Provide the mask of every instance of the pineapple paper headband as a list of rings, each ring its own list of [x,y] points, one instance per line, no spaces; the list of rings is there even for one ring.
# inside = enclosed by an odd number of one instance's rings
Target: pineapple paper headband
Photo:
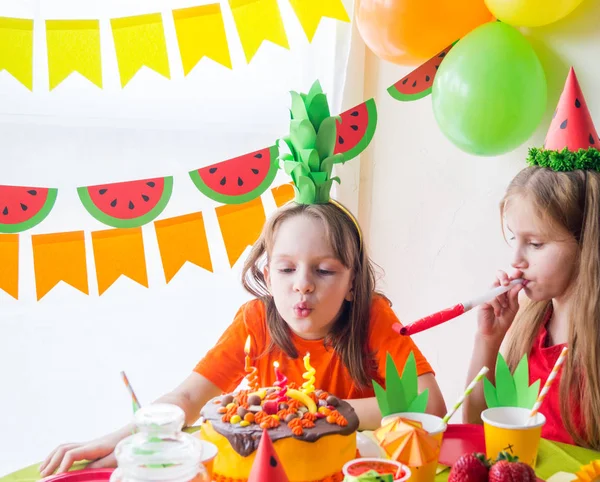
[[[289,152],[282,154],[278,158],[286,173],[291,176],[294,185],[295,197],[294,201],[299,204],[333,204],[350,218],[356,228],[359,238],[359,244],[362,249],[362,232],[356,219],[347,208],[330,198],[330,191],[334,181],[340,183],[340,179],[336,177],[331,177],[334,164],[344,162],[344,154],[335,154],[334,150],[336,145],[337,133],[336,123],[341,120],[339,116],[331,116],[326,96],[323,92],[318,79],[312,86],[308,94],[291,92],[291,110],[290,131],[289,135],[281,139],[287,145]]]
[[[571,68],[546,138],[543,149],[531,148],[526,162],[531,166],[539,166],[549,168],[555,171],[570,171],[579,169],[600,171],[600,141],[580,86],[573,68]]]

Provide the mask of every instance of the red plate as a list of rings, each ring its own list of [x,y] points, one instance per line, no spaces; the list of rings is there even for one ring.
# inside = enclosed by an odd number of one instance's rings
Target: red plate
[[[82,470],[78,470],[56,475],[50,476],[43,479],[39,482],[108,482],[114,469],[86,469]]]
[[[461,424],[452,424],[447,427],[446,433],[444,433],[442,445],[440,450],[439,463],[448,466],[452,466],[459,457],[467,453],[481,453],[485,454],[486,450],[483,426],[479,425]],[[538,477],[537,482],[545,482]]]
[[[443,440],[440,452],[439,461],[442,465],[452,466],[461,455],[468,453],[486,453],[483,426],[479,425],[457,424],[449,424],[443,436]]]

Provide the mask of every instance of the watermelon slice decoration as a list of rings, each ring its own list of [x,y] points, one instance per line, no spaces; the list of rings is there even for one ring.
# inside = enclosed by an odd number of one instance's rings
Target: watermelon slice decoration
[[[200,192],[215,201],[226,204],[241,204],[252,200],[258,197],[270,187],[277,173],[278,167],[278,149],[275,145],[266,148],[195,170],[189,172],[190,177]]]
[[[97,220],[107,225],[117,228],[129,228],[138,227],[150,222],[160,215],[169,201],[172,191],[173,177],[164,177],[131,181],[109,184],[81,187],[77,189],[81,201],[88,212]]]
[[[590,146],[600,150],[600,141],[589,110],[573,68],[571,68],[551,124],[549,128],[544,146],[545,150],[555,150],[560,151],[566,147],[570,151],[575,152],[580,149],[588,149]]]
[[[389,94],[398,101],[412,101],[420,99],[427,96],[431,93],[434,80],[439,67],[447,54],[457,42],[450,45],[387,89]]]
[[[345,162],[357,156],[364,151],[371,141],[375,132],[377,123],[377,111],[374,99],[370,99],[340,114],[341,121],[337,122],[337,139],[334,154],[343,154],[343,158],[340,162]]]
[[[46,218],[54,206],[57,195],[57,189],[53,188],[14,186],[0,185],[0,233],[18,233],[29,229],[37,225]]]

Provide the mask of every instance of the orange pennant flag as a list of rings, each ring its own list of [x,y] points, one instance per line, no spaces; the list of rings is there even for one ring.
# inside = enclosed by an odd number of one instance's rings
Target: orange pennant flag
[[[18,286],[19,264],[19,234],[0,234],[0,288],[14,298],[18,300]]]
[[[154,222],[166,282],[169,283],[187,261],[212,272],[212,264],[206,234],[202,213],[198,212]]]
[[[247,246],[252,245],[258,238],[266,219],[262,202],[260,197],[246,203],[237,205],[224,205],[216,208],[218,220],[225,245],[229,261],[231,267],[233,267],[243,253]]]
[[[280,207],[292,200],[295,196],[294,188],[292,183],[288,183],[276,187],[271,189],[272,194],[276,203],[277,207]]]
[[[102,295],[121,275],[125,276],[147,288],[148,288],[148,281],[142,233],[141,227],[125,229],[112,229],[92,232],[92,240],[99,294]]]
[[[84,232],[80,231],[37,235],[32,235],[32,240],[37,299],[38,301],[50,291],[62,280],[66,283],[88,295],[89,293]]]

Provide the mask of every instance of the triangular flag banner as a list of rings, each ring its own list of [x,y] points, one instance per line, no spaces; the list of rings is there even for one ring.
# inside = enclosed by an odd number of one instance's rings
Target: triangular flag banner
[[[311,43],[320,22],[323,17],[327,17],[345,22],[350,22],[350,19],[344,6],[341,0],[289,0],[298,18],[309,41]]]
[[[51,91],[72,73],[77,72],[102,89],[102,79],[99,20],[46,20],[46,31],[49,78],[49,86]]]
[[[279,46],[289,49],[288,39],[287,38],[277,2],[277,0],[229,0],[235,22],[240,38],[247,62],[250,62],[264,41],[268,40]]]
[[[280,207],[292,200],[295,196],[294,188],[292,183],[288,183],[276,187],[271,189],[272,194],[276,203],[277,207]]]
[[[216,3],[172,11],[173,15],[176,33],[184,71],[184,75],[188,75],[203,57],[207,57],[231,69],[232,65],[225,30],[220,4]]]
[[[154,222],[159,249],[162,261],[166,282],[169,283],[185,263],[189,262],[212,272],[212,265],[202,213],[198,212]]]
[[[162,18],[160,13],[137,16],[111,19],[111,23],[122,88],[126,85],[143,66],[150,68],[169,79],[170,73]]]
[[[566,147],[570,151],[575,152],[579,149],[587,149],[591,147],[600,148],[600,141],[580,86],[573,68],[571,68],[569,73],[555,113],[546,138],[544,149],[549,150],[561,150]]]
[[[249,202],[238,205],[224,205],[216,208],[218,220],[229,260],[230,265],[232,268],[248,246],[253,244],[258,238],[265,222],[266,218],[262,202],[260,197]]]
[[[84,231],[69,232],[37,235],[32,235],[33,255],[37,297],[38,301],[57,285],[61,280],[86,294],[89,294]]]
[[[148,288],[148,281],[142,231],[140,227],[125,229],[114,229],[92,232],[92,240],[99,294],[102,295],[121,275],[125,276],[147,288]]]
[[[263,431],[256,454],[247,482],[289,482],[287,475],[276,452],[267,430],[263,428]]]
[[[0,70],[6,70],[17,80],[30,90],[32,90],[33,82],[33,20],[27,19],[0,17]]]
[[[0,234],[0,288],[15,299],[18,299],[19,254],[19,234]]]

